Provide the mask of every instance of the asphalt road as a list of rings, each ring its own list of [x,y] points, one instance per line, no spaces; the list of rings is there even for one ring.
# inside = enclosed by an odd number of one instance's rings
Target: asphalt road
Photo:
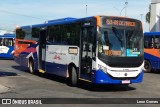
[[[72,87],[66,84],[66,79],[61,77],[58,77],[53,75],[43,74],[33,75],[28,72],[26,68],[22,67],[21,67],[12,60],[0,60],[0,98],[160,98],[160,73],[145,73],[143,82],[139,84],[132,84],[128,86],[104,85],[92,85],[88,83],[81,81],[78,87]],[[160,107],[160,105],[154,105],[149,104],[145,105],[138,105],[141,106],[146,106],[150,107],[151,106],[155,106]],[[87,107],[90,105],[84,105]],[[105,107],[107,107],[104,105],[100,105]],[[112,106],[116,106],[114,105],[109,105]],[[124,107],[124,105],[121,106]],[[56,105],[59,106],[61,105]],[[96,106],[98,105],[93,105]]]

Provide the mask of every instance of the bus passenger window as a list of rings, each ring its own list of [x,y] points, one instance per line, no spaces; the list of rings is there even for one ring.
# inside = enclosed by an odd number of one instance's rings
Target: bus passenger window
[[[1,37],[0,42],[0,46],[4,45],[3,44],[3,41]]]
[[[149,46],[149,42],[147,41],[145,41],[144,46],[144,48],[148,48]]]
[[[4,40],[4,45],[7,46],[13,46],[13,39],[11,38],[7,38],[5,39]]]
[[[160,38],[158,37],[156,37],[155,40],[155,46],[153,46],[157,49],[160,49]]]
[[[144,40],[144,48],[149,49],[154,48],[154,37],[150,36],[152,37],[145,37]]]

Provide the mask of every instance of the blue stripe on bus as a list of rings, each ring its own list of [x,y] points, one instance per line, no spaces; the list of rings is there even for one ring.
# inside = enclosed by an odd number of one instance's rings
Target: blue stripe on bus
[[[0,53],[0,58],[11,59],[13,59],[12,50],[13,52],[14,48],[13,46],[8,46],[9,49],[7,53]]]
[[[48,73],[55,74],[61,76],[66,77],[67,65],[60,64],[48,62],[46,62],[46,72]]]
[[[95,73],[92,77],[92,82],[98,84],[122,84],[122,80],[114,79],[113,79],[101,70],[98,70],[93,73]],[[133,79],[130,80],[130,83],[138,83],[142,82],[143,78],[143,75],[144,71],[142,71],[138,76],[137,78]]]
[[[160,35],[160,32],[146,32],[145,31],[144,36],[151,36],[156,35],[154,36],[159,35]]]

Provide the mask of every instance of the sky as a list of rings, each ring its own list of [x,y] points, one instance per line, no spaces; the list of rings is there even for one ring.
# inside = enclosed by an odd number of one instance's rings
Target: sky
[[[128,4],[126,9],[125,4],[126,0],[0,0],[0,30],[3,29],[13,31],[16,27],[17,26],[21,26],[37,24],[43,23],[48,20],[50,20],[68,17],[80,18],[88,16],[100,15],[117,16],[125,16],[125,9],[126,11],[126,16],[128,17],[137,19],[142,20],[144,28],[144,32],[149,31],[149,25],[145,20],[145,16],[146,14],[149,10],[150,0],[127,0]],[[86,4],[87,6],[87,15],[86,12]]]

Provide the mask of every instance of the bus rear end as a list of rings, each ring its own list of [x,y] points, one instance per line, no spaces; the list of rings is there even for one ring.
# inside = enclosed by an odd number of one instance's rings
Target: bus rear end
[[[15,35],[13,34],[5,34],[1,36],[0,37],[0,58],[9,59],[13,59],[14,45],[14,41]]]

